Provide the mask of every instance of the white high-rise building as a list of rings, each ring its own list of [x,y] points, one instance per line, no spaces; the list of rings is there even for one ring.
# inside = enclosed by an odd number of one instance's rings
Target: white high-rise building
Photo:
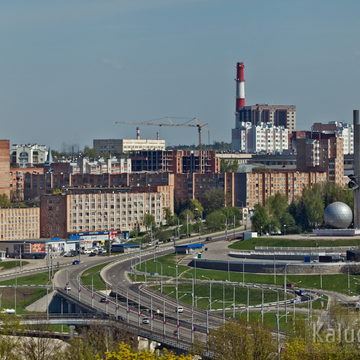
[[[256,153],[265,152],[269,153],[282,152],[288,149],[289,145],[289,130],[282,126],[275,126],[270,123],[260,123],[257,125],[253,125],[249,122],[241,123],[237,131],[236,142],[236,150],[242,152]]]

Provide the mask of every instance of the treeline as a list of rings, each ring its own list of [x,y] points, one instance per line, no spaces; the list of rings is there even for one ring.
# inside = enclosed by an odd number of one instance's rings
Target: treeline
[[[144,219],[144,224],[147,230],[147,234],[142,238],[145,242],[153,239],[166,240],[174,236],[180,236],[181,234],[200,233],[211,231],[218,231],[238,225],[241,218],[241,213],[238,207],[225,206],[227,202],[223,190],[219,189],[210,189],[204,193],[200,201],[196,199],[192,200],[187,200],[175,203],[175,210],[173,214],[169,209],[165,209],[166,227],[157,227],[154,216],[150,214],[145,214]],[[134,229],[131,233],[131,237],[136,237],[140,234],[138,229]]]
[[[286,196],[278,193],[276,195],[269,197],[264,206],[257,204],[254,208],[254,213],[252,219],[252,225],[254,230],[260,233],[297,233],[310,231],[323,225],[324,221],[323,216],[324,209],[333,202],[338,201],[343,202],[353,208],[353,192],[343,188],[336,184],[327,182],[328,183],[317,184],[310,188],[304,188],[301,196],[295,199],[292,203],[288,204]]]

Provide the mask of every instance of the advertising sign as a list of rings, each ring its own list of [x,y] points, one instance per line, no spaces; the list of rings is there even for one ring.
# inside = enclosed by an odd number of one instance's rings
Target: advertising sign
[[[46,252],[46,248],[44,243],[32,243],[31,246],[31,253],[44,253]]]

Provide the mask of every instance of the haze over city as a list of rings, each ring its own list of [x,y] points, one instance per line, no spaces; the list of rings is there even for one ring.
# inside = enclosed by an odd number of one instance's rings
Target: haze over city
[[[93,138],[135,138],[135,127],[114,124],[115,121],[144,121],[170,115],[191,117],[196,116],[208,123],[211,131],[211,140],[231,142],[231,130],[234,126],[235,66],[237,61],[245,62],[246,96],[247,103],[294,104],[297,108],[297,130],[308,129],[313,122],[344,121],[351,122],[351,109],[358,107],[359,62],[360,58],[358,16],[360,5],[358,1],[304,1],[300,2],[274,1],[161,0],[127,1],[69,1],[53,2],[35,0],[31,1],[0,1],[1,43],[2,47],[0,92],[1,96],[2,138],[8,138],[13,143],[42,143],[60,149],[63,142],[90,146]],[[197,143],[196,132],[189,129],[162,128],[159,136],[166,139],[168,145]],[[142,137],[155,138],[156,127],[141,127]]]

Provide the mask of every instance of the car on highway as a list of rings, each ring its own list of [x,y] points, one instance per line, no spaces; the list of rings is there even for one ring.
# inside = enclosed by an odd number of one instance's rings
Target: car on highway
[[[148,317],[144,317],[143,319],[142,317],[142,323],[145,324],[150,324],[150,319]]]
[[[101,299],[100,297],[100,303],[106,303],[106,299],[107,301],[106,297],[102,297]]]
[[[177,306],[177,309],[176,307],[175,312],[179,313],[183,313],[184,312],[184,308],[181,306]]]

